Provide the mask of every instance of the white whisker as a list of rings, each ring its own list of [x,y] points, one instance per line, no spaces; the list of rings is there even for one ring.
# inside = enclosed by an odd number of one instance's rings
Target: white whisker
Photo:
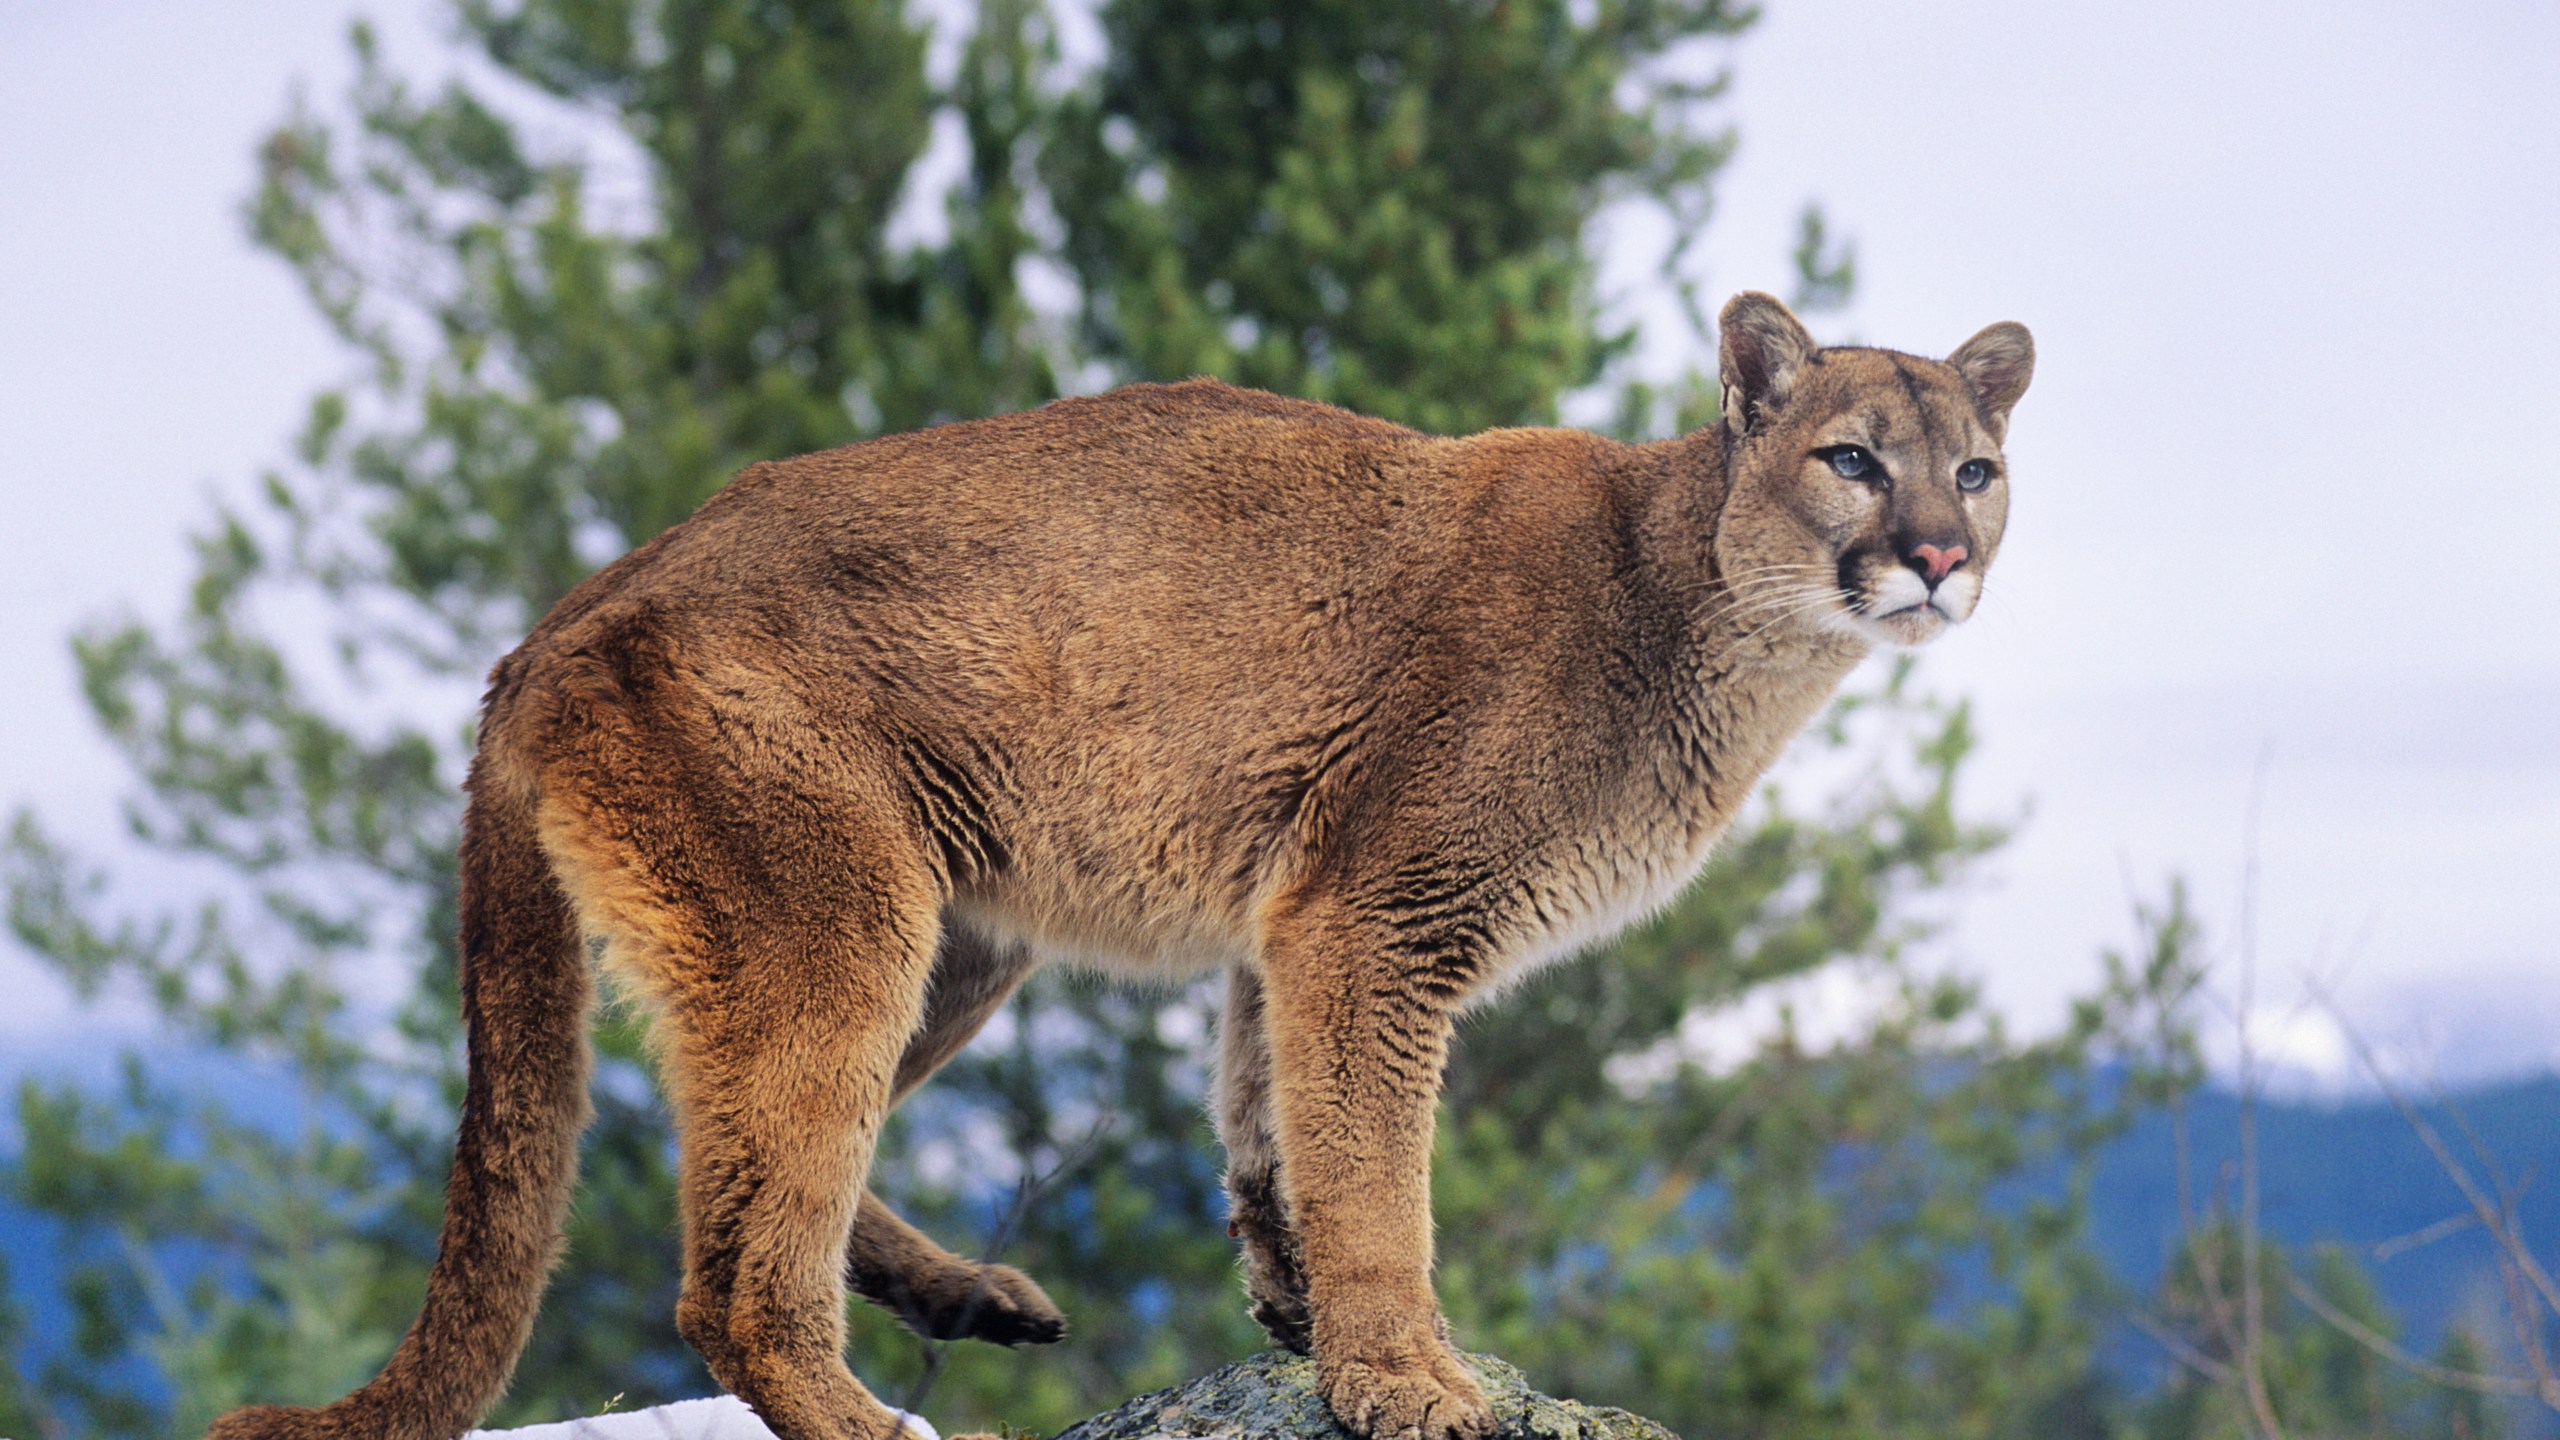
[[[1755,628],[1737,637],[1732,643],[1738,647],[1747,645],[1782,626],[1790,623],[1807,614],[1818,612],[1825,607],[1825,597],[1808,603],[1794,610],[1777,615]]]
[[[1735,645],[1745,644],[1805,615],[1826,609],[1835,602],[1846,604],[1849,598],[1835,587],[1827,590],[1797,591],[1787,597],[1796,603],[1770,614],[1767,607],[1751,617],[1762,622],[1736,638]]]
[[[1808,576],[1819,576],[1829,568],[1816,562],[1774,562],[1720,574],[1712,579],[1682,587],[1683,592],[1703,589],[1722,588],[1729,591],[1737,588],[1744,582],[1767,576],[1793,573]]]
[[[1742,615],[1777,606],[1790,604],[1808,596],[1829,596],[1839,593],[1837,587],[1808,584],[1795,584],[1774,587],[1762,593],[1730,603],[1721,613],[1727,616]]]
[[[1783,594],[1761,597],[1749,604],[1730,607],[1718,614],[1717,618],[1726,625],[1738,628],[1776,612],[1791,612],[1802,608],[1809,603],[1830,598],[1826,592],[1804,588],[1790,590]]]

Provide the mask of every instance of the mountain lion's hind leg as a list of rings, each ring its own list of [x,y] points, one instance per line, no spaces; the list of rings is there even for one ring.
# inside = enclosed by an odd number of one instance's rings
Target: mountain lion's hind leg
[[[1339,888],[1281,897],[1263,917],[1262,964],[1284,1190],[1300,1243],[1319,1386],[1338,1421],[1372,1440],[1487,1440],[1495,1422],[1480,1385],[1444,1337],[1430,1278],[1432,1243],[1429,1172],[1436,1107],[1456,1007],[1479,961],[1480,919],[1453,902],[1415,901],[1414,895],[1467,896],[1482,888],[1433,871],[1396,877],[1369,906],[1346,903]]]
[[[857,1209],[847,1253],[848,1279],[858,1294],[892,1312],[917,1333],[932,1339],[972,1338],[1001,1345],[1048,1344],[1064,1337],[1066,1320],[1036,1282],[1012,1266],[972,1261],[950,1253],[866,1190]],[[950,928],[943,934],[923,1021],[900,1061],[892,1102],[893,1106],[961,1050],[1036,965],[1025,948],[994,946],[966,929]]]
[[[887,825],[825,837],[797,836],[748,857],[717,853],[751,828],[702,826],[684,859],[711,900],[698,928],[704,953],[668,957],[659,1027],[663,1071],[678,1123],[685,1262],[677,1325],[723,1386],[749,1403],[780,1440],[891,1440],[899,1425],[844,1364],[845,1256],[866,1169],[890,1100],[899,1054],[921,1015],[941,904],[921,851]]]
[[[1311,1336],[1299,1246],[1283,1194],[1262,980],[1253,968],[1240,964],[1230,968],[1218,1032],[1218,1074],[1215,1113],[1227,1160],[1225,1180],[1231,1234],[1241,1242],[1250,1312],[1275,1343],[1302,1355],[1310,1350]]]

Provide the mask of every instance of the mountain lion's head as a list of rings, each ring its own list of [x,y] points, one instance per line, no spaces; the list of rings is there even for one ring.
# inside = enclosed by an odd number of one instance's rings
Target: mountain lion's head
[[[1812,627],[1900,646],[1920,646],[1971,615],[2005,527],[2009,485],[2001,445],[2009,412],[2030,382],[2034,345],[2025,327],[2004,321],[1978,332],[1943,363],[1863,346],[1822,349],[1786,307],[1768,295],[1748,291],[1729,302],[1720,318],[1720,372],[1732,483],[1715,542],[1716,559],[1745,623],[1753,628]]]

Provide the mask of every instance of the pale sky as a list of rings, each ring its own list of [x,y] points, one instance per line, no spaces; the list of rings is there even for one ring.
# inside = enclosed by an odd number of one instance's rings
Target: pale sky
[[[2560,1062],[2560,631],[2553,622],[2560,465],[2546,436],[2560,408],[2560,105],[2547,74],[2560,55],[2560,7],[2520,0],[2292,5],[2169,0],[2129,10],[2009,0],[1776,0],[1734,56],[1741,149],[1701,256],[1710,291],[1783,287],[1793,214],[1817,197],[1861,255],[1860,299],[1825,332],[1938,355],[1996,318],[2034,328],[2041,368],[2013,423],[2014,523],[1980,617],[1931,651],[1923,674],[1975,702],[1984,743],[1973,785],[1979,807],[2033,815],[1963,908],[1951,947],[2006,1009],[2037,1024],[2096,978],[2096,948],[2127,936],[2127,893],[2188,873],[2218,934],[2230,935],[2251,779],[2267,756],[2259,833],[2267,1034],[2316,1075],[2337,1069],[2335,1037],[2292,1016],[2291,968],[2327,955],[2359,1026],[2456,1079]],[[254,144],[299,78],[324,100],[343,82],[345,0],[20,0],[0,4],[0,478],[15,543],[0,579],[0,659],[19,680],[0,724],[0,806],[30,801],[67,837],[111,845],[122,778],[81,714],[62,637],[75,623],[123,607],[166,615],[187,573],[181,535],[282,451],[310,393],[346,367],[278,265],[249,250],[238,217]],[[22,962],[0,955],[0,1043],[60,1031],[67,1010]],[[398,63],[431,65],[439,11],[408,0],[373,6]],[[1634,223],[1610,231],[1620,276],[1640,275],[1652,233]]]
[[[2463,1075],[2560,1062],[2560,654],[2545,552],[2560,540],[2560,459],[2536,435],[2560,418],[2560,108],[2548,75],[2560,55],[2560,7],[2536,3],[2167,3],[2104,8],[2002,0],[1917,5],[1780,0],[1740,57],[1736,98],[1744,139],[1717,248],[1733,283],[1751,282],[1793,198],[1817,194],[1861,245],[1860,337],[1940,353],[1989,320],[2014,317],[2036,330],[2040,372],[2013,423],[2014,521],[1983,614],[1929,657],[1931,679],[1976,701],[1985,742],[1976,795],[2032,797],[2030,826],[1965,912],[1958,940],[1999,993],[2030,1013],[2085,982],[2091,941],[2124,934],[2124,885],[2189,872],[2218,934],[2231,937],[2252,772],[2268,757],[2258,848],[2271,1034],[2297,1001],[2290,973],[2326,950],[2360,1027]],[[2342,1058],[2317,1026],[2292,1026],[2296,1052],[2316,1069]]]

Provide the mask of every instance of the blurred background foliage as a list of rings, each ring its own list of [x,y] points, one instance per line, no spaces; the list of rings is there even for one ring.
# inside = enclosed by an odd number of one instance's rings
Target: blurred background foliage
[[[459,1079],[452,944],[458,779],[478,673],[582,575],[686,515],[742,464],[1138,380],[1208,372],[1445,432],[1554,421],[1567,395],[1645,436],[1712,420],[1712,377],[1649,386],[1623,368],[1633,337],[1600,294],[1588,226],[1605,204],[1659,206],[1679,238],[1665,274],[1703,234],[1733,134],[1721,77],[1751,8],[1718,0],[1106,0],[1098,56],[1073,59],[1042,0],[910,8],[884,0],[459,0],[430,84],[353,30],[359,77],[341,104],[293,110],[262,146],[247,221],[345,343],[352,363],[251,497],[207,520],[180,615],[97,625],[74,639],[92,710],[135,776],[122,878],[18,816],[4,854],[11,927],[84,997],[156,1017],[113,1085],[26,1081],[1,1182],[57,1233],[63,1269],[0,1305],[0,1432],[29,1438],[186,1435],[242,1400],[324,1401],[367,1377],[413,1314],[432,1252]],[[1965,986],[1908,963],[1999,831],[1960,803],[1968,714],[1922,693],[1902,669],[1839,703],[1789,792],[1769,791],[1695,890],[1658,921],[1470,1018],[1452,1071],[1438,1178],[1442,1292],[1461,1342],[1506,1354],[1546,1387],[1640,1410],[1697,1436],[2252,1435],[2192,1293],[2160,1296],[2161,1324],[2195,1332],[2203,1365],[2144,1397],[2121,1394],[2099,1355],[2125,1305],[2086,1244],[2089,1160],[2132,1112],[2193,1084],[2193,932],[2173,909],[2054,1037],[2016,1040]],[[1070,1339],[1041,1353],[924,1344],[857,1303],[855,1363],[883,1394],[958,1428],[1047,1429],[1251,1351],[1203,1103],[1216,985],[1147,996],[1045,976],[896,1121],[876,1183],[958,1248],[996,1251],[1038,1276],[1071,1315]],[[709,1388],[669,1324],[677,1278],[667,1132],[632,1022],[609,1015],[572,1243],[499,1424],[633,1408]],[[2272,1370],[2298,1434],[2488,1435],[2492,1409],[2384,1372],[2331,1327],[2293,1328]],[[1713,1021],[1751,988],[1831,969],[1880,997],[1851,1033],[1710,1044]],[[1795,300],[1816,313],[1851,293],[1854,257],[1808,212]],[[2326,1257],[2324,1291],[2371,1310],[2350,1264]],[[1713,352],[1693,302],[1664,322]],[[71,1316],[64,1335],[28,1335],[28,1312]]]

